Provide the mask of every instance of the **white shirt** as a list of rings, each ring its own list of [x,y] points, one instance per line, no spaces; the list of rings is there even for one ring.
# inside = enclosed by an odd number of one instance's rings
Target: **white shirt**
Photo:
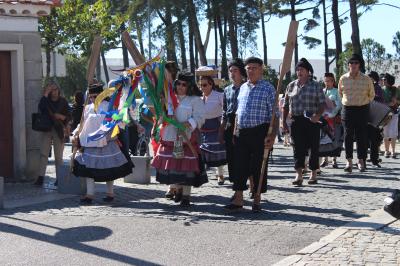
[[[212,90],[210,94],[207,96],[203,96],[202,98],[204,102],[205,106],[205,119],[210,119],[218,117],[222,117],[223,109],[223,93],[218,92],[214,90]]]
[[[203,102],[200,97],[196,96],[184,96],[179,98],[178,96],[179,104],[175,111],[175,117],[177,121],[181,123],[188,122],[191,124],[191,128],[186,130],[186,134],[189,140],[192,132],[197,128],[201,128],[204,123],[205,117],[204,119],[205,106]],[[162,140],[167,141],[175,141],[177,136],[177,128],[170,124],[161,130],[161,136]]]

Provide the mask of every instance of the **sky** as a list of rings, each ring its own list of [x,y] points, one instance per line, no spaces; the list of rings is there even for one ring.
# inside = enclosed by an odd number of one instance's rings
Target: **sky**
[[[395,8],[383,5],[377,5],[362,15],[359,20],[360,35],[360,39],[371,38],[380,43],[386,48],[387,53],[395,54],[395,50],[392,44],[393,37],[397,31],[400,31],[400,9]],[[290,21],[290,17],[286,17],[282,18],[272,17],[266,25],[266,30],[268,50],[268,58],[273,59],[279,59],[283,57],[284,49],[282,43],[286,41],[288,28]],[[324,49],[323,43],[315,48],[310,50],[304,45],[299,40],[299,57],[305,57],[309,59],[323,59]],[[347,42],[351,42],[351,23],[349,18],[347,22],[341,26],[343,44]],[[254,55],[263,57],[261,26],[257,33],[257,52],[252,54],[247,51],[246,56]],[[322,39],[323,33],[323,27],[322,12],[320,12],[321,16],[320,26],[306,34],[306,35]],[[214,59],[214,41],[212,31],[207,52],[207,58]],[[122,58],[122,53],[121,49],[114,49],[106,54],[106,58]],[[328,44],[330,48],[334,48],[335,44],[334,31],[328,37]],[[339,14],[348,10],[349,3],[348,2],[339,4]],[[400,0],[381,0],[380,3],[385,3],[395,5],[400,7]],[[201,30],[203,42],[204,40],[207,28],[207,23],[202,23]],[[303,33],[304,21],[300,23],[298,34]],[[334,28],[331,22],[328,27],[328,32]],[[305,15],[299,15],[298,20],[307,16]],[[328,21],[331,21],[331,14],[328,14]],[[345,14],[350,17],[349,13]],[[330,5],[328,8],[330,13]]]

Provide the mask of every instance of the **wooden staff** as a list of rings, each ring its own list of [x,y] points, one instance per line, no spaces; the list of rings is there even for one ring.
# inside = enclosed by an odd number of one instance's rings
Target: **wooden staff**
[[[139,65],[145,63],[145,59],[141,53],[140,53],[135,44],[132,40],[128,32],[126,31],[125,30],[122,34],[122,39],[130,54],[134,61],[135,61],[136,65]]]
[[[274,127],[276,116],[275,112],[278,107],[279,99],[279,92],[281,88],[283,79],[286,73],[290,71],[291,64],[293,52],[296,43],[297,31],[299,23],[298,21],[291,21],[289,28],[286,45],[285,46],[285,50],[279,78],[276,91],[275,100],[272,110],[272,115],[270,125],[268,131],[267,137],[272,135],[272,132]],[[263,159],[257,191],[257,196],[259,197],[261,193],[261,188],[263,181],[265,173],[267,173],[268,164],[268,160],[270,153],[270,149],[265,147],[264,152]]]
[[[94,80],[93,81],[94,74],[100,54],[102,39],[100,36],[95,36],[92,46],[91,53],[88,64],[87,76],[86,76],[88,87],[88,89],[91,84],[93,84]],[[80,134],[83,128],[84,120],[84,111],[89,101],[89,97],[88,93],[86,93],[86,97],[85,99],[84,106],[79,125],[78,129],[75,134],[74,137],[75,139]],[[73,149],[73,153],[71,157],[70,167],[70,171],[71,173],[73,169],[75,156],[78,150],[78,149],[77,145],[74,145]]]

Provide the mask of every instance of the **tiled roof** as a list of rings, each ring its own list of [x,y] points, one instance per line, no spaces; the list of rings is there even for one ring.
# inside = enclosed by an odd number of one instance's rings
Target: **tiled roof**
[[[28,4],[41,5],[60,6],[62,5],[61,0],[0,0],[0,4],[6,3],[9,4]]]

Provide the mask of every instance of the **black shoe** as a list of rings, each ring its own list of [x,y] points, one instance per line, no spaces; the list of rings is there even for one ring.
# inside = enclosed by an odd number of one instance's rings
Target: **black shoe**
[[[218,185],[221,185],[219,186],[224,185],[225,180],[219,180],[218,183]]]
[[[44,182],[44,177],[42,176],[38,176],[38,177],[34,183],[33,184],[33,185],[38,186],[42,186]]]
[[[165,194],[165,198],[170,199],[168,200],[173,200],[174,198],[174,193],[169,191]]]
[[[177,202],[181,202],[182,198],[183,197],[182,192],[177,192],[179,193],[176,193],[174,198],[174,202],[179,203]]]
[[[252,212],[255,213],[260,213],[262,211],[261,206],[260,204],[253,204],[252,207]]]
[[[372,163],[373,166],[377,168],[381,168],[381,165],[380,164],[376,162],[377,163]]]
[[[250,199],[254,199],[254,193],[250,192],[249,195],[250,195]]]
[[[328,161],[324,160],[320,165],[320,167],[324,167],[328,166]]]
[[[243,210],[243,206],[239,205],[236,205],[232,203],[233,204],[231,204],[224,206],[224,210],[231,213],[232,212],[237,212]]]
[[[303,180],[296,180],[291,183],[295,186],[302,186]]]
[[[335,161],[332,165],[332,169],[333,168],[337,169],[338,167],[338,165]]]
[[[186,197],[183,197],[180,203],[180,206],[183,207],[189,207],[191,206],[190,201],[190,199]]]
[[[308,182],[309,185],[313,185],[318,183],[317,180],[318,179],[309,179]]]
[[[56,179],[54,183],[54,186],[58,186],[58,180]]]
[[[92,199],[88,197],[83,197],[85,198],[81,198],[80,201],[81,204],[92,204],[93,199]]]
[[[344,169],[345,172],[351,173],[352,171],[352,167],[350,166],[346,166]]]
[[[106,202],[112,202],[114,199],[114,197],[106,195],[108,196],[104,197],[103,196],[103,201]]]
[[[396,154],[393,154],[392,157],[393,159],[397,159],[397,158]]]

